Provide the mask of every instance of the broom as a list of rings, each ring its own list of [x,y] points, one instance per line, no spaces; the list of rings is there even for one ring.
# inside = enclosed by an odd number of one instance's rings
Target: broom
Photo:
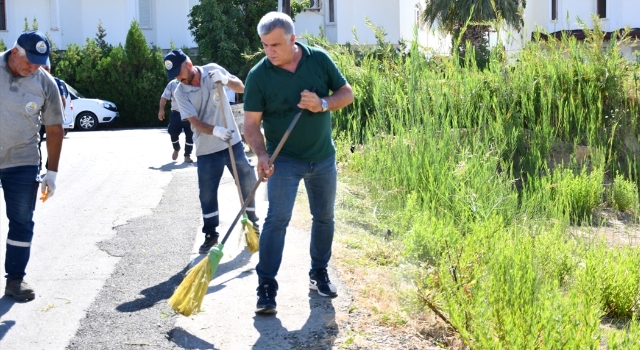
[[[259,239],[256,231],[251,223],[249,223],[246,212],[243,212],[241,223],[246,243],[250,253],[256,253],[259,249]],[[233,175],[238,192],[241,206],[244,201],[239,181],[234,154],[231,143],[231,139],[227,140],[231,162]],[[224,107],[222,97],[225,93],[220,82],[216,82],[217,91],[220,97],[220,107],[222,111],[224,128],[227,128],[227,115],[225,105]]]
[[[258,187],[265,177],[265,173],[262,173],[228,230],[220,243],[209,251],[207,259],[203,259],[188,271],[184,279],[168,301],[168,304],[177,312],[185,316],[189,316],[199,311],[201,307],[203,299],[207,292],[209,283],[214,276],[223,255],[222,250],[227,239],[240,218],[246,209],[249,203],[254,197]],[[291,122],[273,154],[269,160],[268,167],[271,167],[302,113],[303,109],[300,109]]]

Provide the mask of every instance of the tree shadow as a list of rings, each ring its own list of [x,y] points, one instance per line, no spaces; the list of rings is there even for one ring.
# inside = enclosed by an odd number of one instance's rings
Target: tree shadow
[[[159,167],[155,167],[151,166],[147,169],[153,170],[157,170],[165,172],[171,172],[169,171],[184,169],[192,167],[197,167],[197,161],[192,162],[194,163],[181,163],[171,162],[163,165]]]
[[[283,327],[281,322],[276,316],[270,315],[258,315],[254,316],[254,326],[261,335],[251,349],[271,349],[275,346],[279,349],[332,349],[338,334],[339,330],[335,317],[335,309],[332,302],[332,298],[322,297],[318,295],[315,291],[309,291],[309,302],[310,314],[305,324],[298,330],[294,331],[290,331]]]
[[[3,296],[0,300],[0,318],[2,318],[11,308],[16,302],[14,299],[8,296]],[[15,320],[2,320],[0,323],[0,340],[2,340],[12,327],[16,324]]]

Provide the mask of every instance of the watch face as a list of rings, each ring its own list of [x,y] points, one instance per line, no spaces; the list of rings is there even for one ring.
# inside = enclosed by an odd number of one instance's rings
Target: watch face
[[[324,110],[325,112],[328,108],[328,104],[326,100],[325,99],[321,99],[322,105],[323,112]]]

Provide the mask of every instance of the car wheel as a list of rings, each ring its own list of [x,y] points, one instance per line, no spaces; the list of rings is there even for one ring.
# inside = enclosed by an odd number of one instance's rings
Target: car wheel
[[[76,124],[79,129],[85,131],[89,131],[94,130],[97,128],[98,124],[98,120],[96,116],[92,113],[88,112],[84,112],[80,114],[79,114],[76,119]]]

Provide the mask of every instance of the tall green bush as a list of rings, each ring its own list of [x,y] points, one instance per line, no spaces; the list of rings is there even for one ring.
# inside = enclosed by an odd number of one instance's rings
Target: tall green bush
[[[152,50],[149,46],[137,22],[133,21],[128,32],[124,48],[120,45],[113,47],[105,46],[104,41],[106,30],[99,24],[97,39],[87,39],[84,46],[69,45],[56,70],[56,75],[74,87],[87,97],[99,98],[111,101],[117,105],[120,115],[116,125],[128,127],[160,125],[156,117],[159,97],[167,83],[166,74],[163,64],[162,52],[158,49]]]

